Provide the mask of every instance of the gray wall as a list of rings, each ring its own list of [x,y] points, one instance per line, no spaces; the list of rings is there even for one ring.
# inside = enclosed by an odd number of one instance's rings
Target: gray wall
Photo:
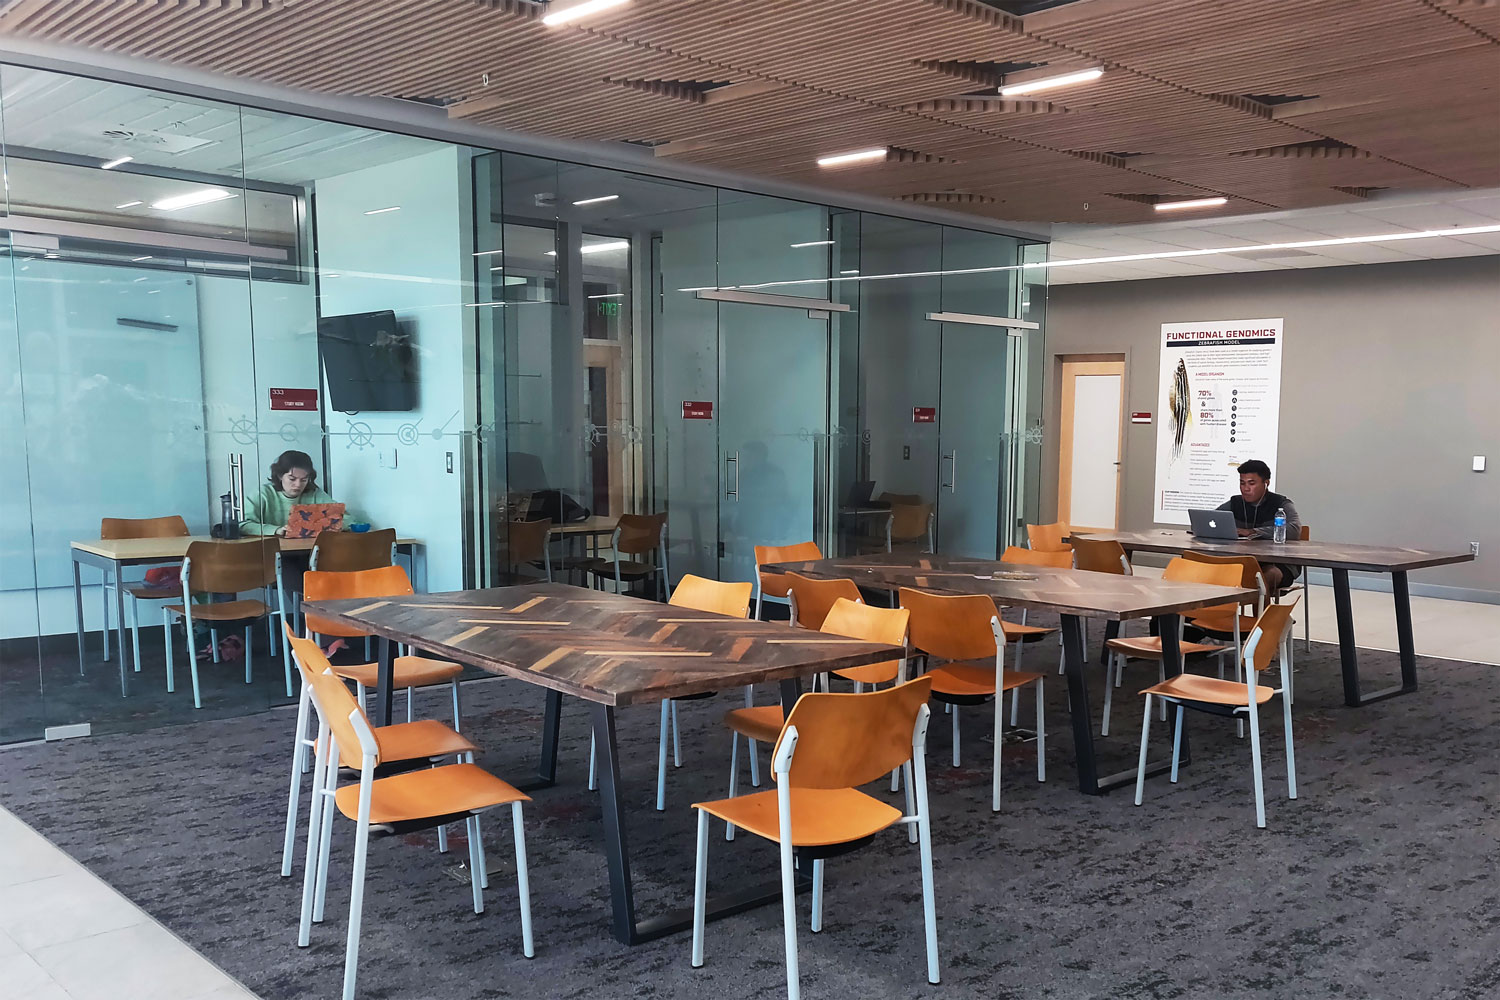
[[[1413,575],[1413,591],[1500,601],[1500,255],[1444,260],[1057,286],[1050,291],[1047,339],[1049,393],[1042,489],[1043,519],[1056,518],[1059,356],[1094,353],[1126,355],[1126,411],[1150,411],[1160,420],[1157,391],[1160,325],[1166,322],[1285,317],[1278,468],[1273,470],[1273,488],[1293,498],[1317,537],[1337,541],[1459,550],[1475,539],[1482,547],[1476,562],[1421,571]],[[1121,528],[1142,529],[1151,526],[1155,426],[1126,424]],[[1488,455],[1489,472],[1471,472],[1471,457]],[[1348,520],[1329,523],[1336,510]]]

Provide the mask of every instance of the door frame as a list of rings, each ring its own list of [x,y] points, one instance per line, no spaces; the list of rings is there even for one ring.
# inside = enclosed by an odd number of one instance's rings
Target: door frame
[[[1126,416],[1126,358],[1124,354],[1058,355],[1060,379],[1059,449],[1056,516],[1058,521],[1069,523],[1070,527],[1084,527],[1099,530],[1118,530],[1121,517]],[[1116,445],[1115,480],[1116,497],[1113,526],[1071,525],[1071,480],[1074,434],[1073,422],[1075,378],[1080,375],[1118,375],[1120,379],[1120,415]]]

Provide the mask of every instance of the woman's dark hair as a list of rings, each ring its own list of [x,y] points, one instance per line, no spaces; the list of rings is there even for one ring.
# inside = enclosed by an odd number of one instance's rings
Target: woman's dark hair
[[[317,488],[316,470],[311,458],[307,453],[297,450],[287,450],[282,453],[270,467],[270,480],[279,490],[281,486],[281,479],[288,472],[294,469],[304,469],[308,471],[309,478],[306,489],[310,491]]]
[[[1239,475],[1254,474],[1268,482],[1271,477],[1271,471],[1268,465],[1262,461],[1257,459],[1253,459],[1245,462],[1236,468]]]

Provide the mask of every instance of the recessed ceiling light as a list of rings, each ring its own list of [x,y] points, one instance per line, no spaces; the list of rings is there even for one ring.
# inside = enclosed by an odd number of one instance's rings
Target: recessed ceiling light
[[[145,256],[142,256],[131,258],[131,262],[140,262],[147,261],[153,259],[153,257],[149,255]]]
[[[859,162],[883,160],[888,156],[888,147],[875,148],[821,157],[817,159],[817,164],[822,167],[836,166]]]
[[[152,203],[152,208],[161,211],[173,211],[228,199],[235,197],[234,193],[218,188],[203,188],[198,190],[165,198]]]
[[[362,213],[368,216],[392,212],[400,210],[400,206],[392,206],[368,211]]]
[[[858,274],[860,273],[858,269],[851,269],[847,270],[841,270],[840,273],[842,275],[847,275]]]
[[[1217,207],[1227,204],[1227,197],[1210,197],[1205,198],[1154,203],[1153,207],[1155,211],[1168,211],[1186,209]]]
[[[561,2],[549,3],[548,12],[542,19],[543,24],[551,26],[566,24],[626,3],[628,0],[581,0],[576,3],[565,3]]]
[[[132,200],[115,206],[116,210],[134,207],[144,204],[139,200]]]
[[[620,196],[616,194],[608,195],[578,200],[571,203],[575,206],[584,206],[617,200]]]
[[[600,299],[605,299],[620,298],[624,296],[624,292],[619,292],[615,293],[609,293],[593,295],[586,297],[591,300]]]
[[[326,278],[336,278],[341,277],[341,274],[336,272],[322,272],[319,277]]]
[[[812,241],[790,244],[790,248],[803,248],[807,247],[832,245],[835,241],[831,240],[820,240],[818,241]]]
[[[1000,96],[1017,96],[1099,79],[1103,74],[1103,69],[1096,68],[999,87]]]
[[[133,157],[127,155],[110,160],[104,163],[100,164],[100,169],[110,170],[115,168],[133,160]]]

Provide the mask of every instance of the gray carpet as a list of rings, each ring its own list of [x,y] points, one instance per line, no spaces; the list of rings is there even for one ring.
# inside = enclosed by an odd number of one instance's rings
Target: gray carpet
[[[1499,688],[1494,667],[1423,659],[1420,693],[1356,711],[1342,707],[1335,648],[1319,645],[1299,658],[1297,724],[1300,799],[1287,801],[1280,725],[1266,725],[1268,830],[1255,829],[1247,746],[1224,719],[1190,716],[1195,758],[1176,787],[1154,778],[1139,809],[1126,789],[1099,799],[1076,794],[1063,684],[1048,677],[1049,782],[1039,787],[1029,747],[1008,753],[1003,812],[989,812],[985,711],[965,714],[966,767],[950,768],[946,719],[934,717],[930,760],[943,985],[926,984],[916,850],[894,831],[860,853],[829,862],[825,931],[809,934],[801,897],[803,986],[806,998],[1494,997],[1500,995]],[[342,968],[352,829],[337,826],[328,918],[305,951],[294,947],[301,876],[278,878],[292,713],[279,711],[0,752],[0,801],[265,998],[336,997]],[[485,826],[492,874],[485,915],[470,912],[468,887],[451,876],[465,850],[438,855],[432,833],[374,844],[366,905],[359,995],[366,998],[783,997],[781,909],[771,906],[708,925],[706,968],[691,970],[686,934],[630,949],[611,938],[596,800],[584,787],[588,740],[582,706],[566,702],[559,787],[538,793],[527,814],[538,957],[521,958],[509,824],[496,815]],[[733,698],[683,704],[684,767],[669,773],[668,811],[652,811],[656,711],[633,709],[620,714],[638,898],[643,911],[690,902],[695,800],[723,795],[729,743],[717,720]],[[511,680],[469,685],[466,705],[487,766],[518,781],[534,773],[541,694]],[[746,836],[726,845],[719,827],[711,844],[710,889],[755,882],[775,871],[775,848]],[[1106,772],[1133,765],[1141,712],[1137,696],[1117,701],[1116,733],[1101,744]],[[1362,662],[1371,687],[1395,677],[1395,655],[1366,650]],[[1057,648],[1045,643],[1027,658],[1056,665]]]

